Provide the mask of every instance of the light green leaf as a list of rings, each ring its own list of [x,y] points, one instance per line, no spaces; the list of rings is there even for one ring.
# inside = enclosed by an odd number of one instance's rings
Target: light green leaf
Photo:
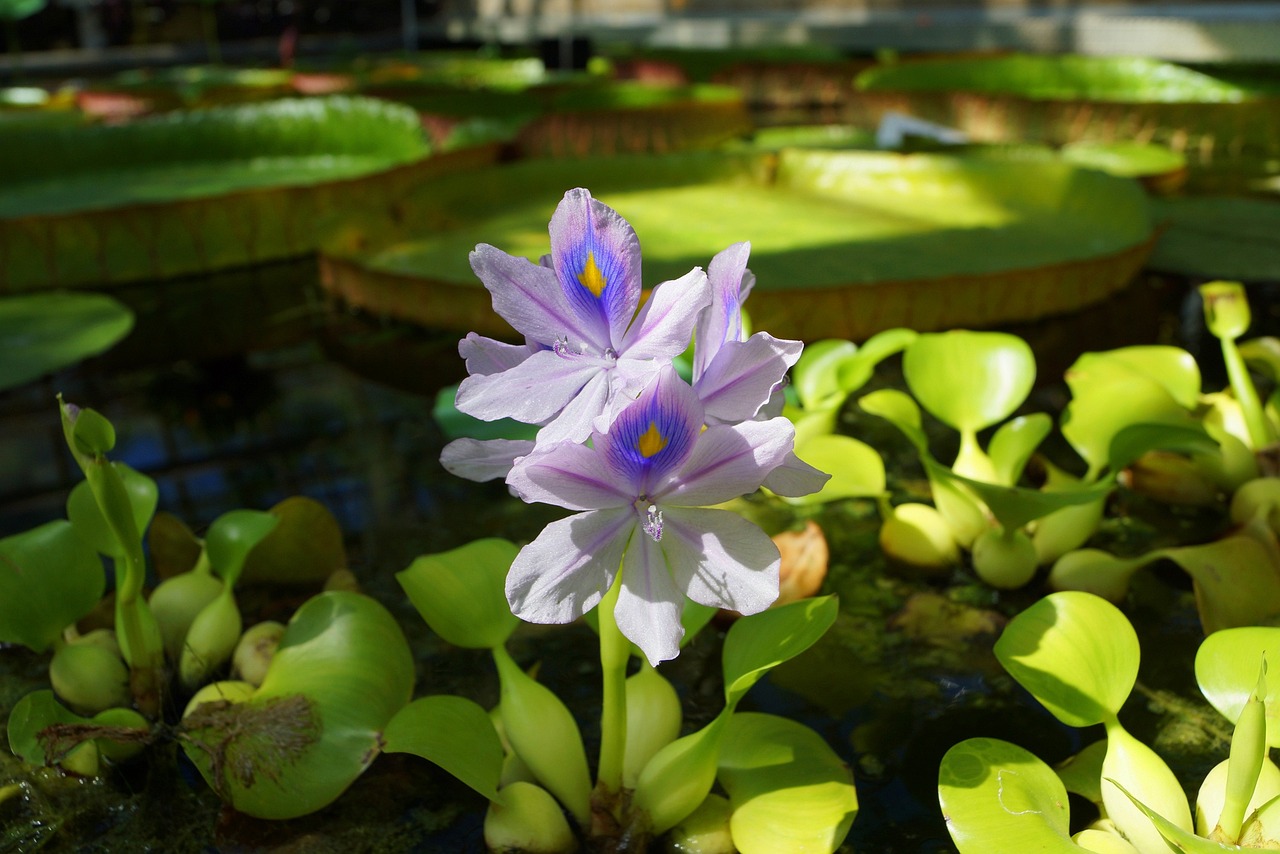
[[[419,557],[407,568],[395,576],[422,617],[435,632],[451,644],[464,647],[484,649],[502,646],[520,622],[511,612],[505,593],[505,577],[519,550],[511,541],[486,537],[449,551]]]
[[[851,437],[842,435],[819,435],[805,442],[796,452],[800,459],[831,476],[820,491],[798,499],[789,499],[790,503],[813,504],[854,497],[871,498],[884,495],[886,489],[884,463],[879,453],[869,445]]]
[[[823,339],[806,345],[800,357],[791,371],[792,383],[802,407],[807,410],[818,410],[838,407],[850,391],[842,387],[839,378],[840,367],[854,357],[859,349],[852,341],[833,339]]]
[[[962,485],[985,504],[1000,525],[1007,529],[1019,529],[1033,521],[1065,507],[1087,504],[1108,494],[1113,487],[1109,482],[1078,489],[1048,492],[1029,488],[989,483],[960,476],[927,455],[921,459],[932,482],[949,482]]]
[[[1165,345],[1136,345],[1100,352],[1083,353],[1067,371],[1068,382],[1074,394],[1079,387],[1104,383],[1109,380],[1137,374],[1159,383],[1175,401],[1188,410],[1197,406],[1201,392],[1201,378],[1198,364],[1193,356],[1182,348]]]
[[[377,601],[358,593],[329,591],[309,599],[292,617],[261,686],[247,700],[222,708],[205,707],[184,719],[183,748],[206,780],[233,808],[258,818],[285,819],[312,813],[335,800],[377,756],[381,730],[411,698],[414,678],[413,656],[396,620]]]
[[[1117,782],[1111,780],[1110,782],[1148,819],[1158,835],[1154,841],[1158,842],[1161,838],[1173,851],[1185,854],[1221,854],[1225,852],[1235,852],[1240,850],[1237,846],[1220,844],[1198,836],[1174,823],[1146,805]],[[1152,847],[1144,850],[1160,850]]]
[[[65,750],[47,750],[50,746],[39,738],[39,732],[54,724],[80,724],[89,723],[89,719],[77,715],[59,703],[51,690],[43,689],[24,695],[11,710],[7,726],[8,743],[13,754],[34,765],[46,766],[56,764]]]
[[[656,836],[664,833],[694,812],[704,801],[715,781],[720,747],[727,723],[734,712],[727,706],[717,717],[701,729],[675,740],[659,750],[640,773],[632,799],[632,810],[642,817]]]
[[[1220,445],[1199,424],[1153,423],[1135,423],[1122,428],[1113,435],[1108,454],[1108,465],[1112,472],[1118,472],[1130,465],[1148,451],[1161,450],[1189,454],[1210,454],[1218,451]]]
[[[735,845],[741,854],[770,854],[783,851],[832,852],[842,843],[859,809],[850,769],[814,731],[794,721],[772,715],[753,713],[736,713],[729,720],[721,745],[718,778],[728,795],[733,809],[730,826]]]
[[[900,430],[922,455],[927,453],[928,440],[922,429],[921,411],[915,401],[907,393],[894,389],[884,389],[866,394],[858,400],[858,404],[864,411],[887,420]]]
[[[1108,746],[1102,769],[1104,810],[1120,831],[1140,851],[1159,851],[1163,834],[1153,827],[1145,810],[1136,809],[1130,798],[1139,798],[1165,822],[1190,834],[1194,826],[1187,798],[1178,779],[1159,755],[1147,745],[1132,736],[1114,718],[1106,723]]]
[[[1251,536],[1238,533],[1207,544],[1161,550],[1160,554],[1181,566],[1194,580],[1197,605],[1204,633],[1210,634],[1223,629],[1258,625],[1280,613],[1280,576],[1272,550]]]
[[[768,670],[802,653],[820,638],[833,623],[838,612],[838,599],[832,595],[803,600],[774,608],[737,620],[727,634],[722,655],[726,701],[727,707],[734,707],[741,698]]]
[[[1094,804],[1101,805],[1102,801],[1101,784],[1102,768],[1107,747],[1106,739],[1102,739],[1091,743],[1076,754],[1058,766],[1055,770],[1068,792],[1079,795]]]
[[[991,438],[987,451],[1001,483],[1010,486],[1016,485],[1028,461],[1035,450],[1052,429],[1053,425],[1052,419],[1045,412],[1014,418],[1001,426]]]
[[[475,702],[459,696],[437,695],[418,699],[401,709],[389,722],[383,732],[383,751],[390,753],[411,753],[434,763],[490,801],[498,800],[498,789],[504,756],[501,742],[487,712]]]
[[[45,651],[67,627],[91,611],[104,594],[106,582],[100,558],[67,521],[53,521],[26,532],[0,539],[0,641],[22,644],[38,652]]]
[[[12,388],[105,351],[127,336],[133,326],[134,316],[130,309],[107,295],[94,293],[57,293],[18,295],[0,299],[0,351],[6,355],[0,362],[0,390]]]
[[[1137,677],[1140,654],[1138,638],[1127,618],[1108,601],[1088,593],[1062,591],[1042,598],[1011,620],[995,645],[996,656],[1011,675],[1063,723],[1079,728],[1112,720],[1131,692]]]
[[[281,518],[268,512],[245,509],[236,509],[223,514],[213,521],[205,535],[205,547],[212,569],[222,577],[228,588],[235,587],[249,553],[276,528]]]
[[[1148,262],[1150,268],[1196,278],[1209,279],[1221,278],[1248,281],[1273,281],[1280,278],[1280,199],[1273,197],[1234,195],[1202,195],[1198,194],[1151,200],[1153,214],[1165,227]]]
[[[1221,630],[1207,636],[1198,649],[1195,661],[1196,679],[1205,698],[1234,725],[1256,686],[1257,662],[1264,657],[1270,662],[1280,662],[1280,628],[1249,626]],[[1280,668],[1270,666],[1266,677],[1267,741],[1271,747],[1280,746],[1280,672]]]
[[[291,496],[273,506],[268,512],[279,519],[279,524],[248,553],[240,578],[243,583],[308,584],[322,584],[333,572],[347,567],[347,558],[341,528],[331,512],[320,502],[305,496]]]
[[[948,332],[919,335],[906,349],[903,358],[903,372],[907,385],[922,407],[948,426],[964,432],[976,432],[1004,420],[1025,400],[1034,382],[1036,372],[1034,355],[1025,341],[1008,333],[953,330]]]
[[[77,483],[68,496],[66,510],[68,518],[82,538],[98,552],[113,558],[124,558],[125,550],[103,516],[89,482],[85,480]],[[137,531],[144,531],[150,523],[158,504],[158,489],[154,480],[121,462],[109,462],[110,466],[118,473],[132,510]]]
[[[988,854],[995,850],[1031,850],[1055,854],[1078,854],[1082,849],[1071,842],[1069,831],[1068,797],[1062,783],[1050,767],[1026,750],[1008,742],[990,738],[969,738],[950,748],[944,756],[939,769],[939,800],[951,836],[961,854]]]

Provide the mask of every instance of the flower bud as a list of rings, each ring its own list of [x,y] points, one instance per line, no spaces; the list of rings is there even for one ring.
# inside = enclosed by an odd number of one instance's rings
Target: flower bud
[[[890,559],[923,570],[943,570],[957,564],[960,559],[959,549],[946,518],[934,507],[919,503],[906,503],[894,507],[890,516],[883,521],[879,536],[880,547]]]
[[[244,632],[236,646],[232,658],[232,676],[256,686],[261,685],[273,658],[275,651],[284,635],[286,627],[277,621],[264,621],[251,627]]]
[[[223,589],[223,582],[217,577],[207,572],[188,572],[162,581],[151,594],[149,604],[160,630],[166,655],[174,662],[181,657],[184,642],[192,624],[199,613],[219,596]]]
[[[54,691],[68,706],[79,713],[91,715],[112,707],[130,703],[129,672],[118,651],[107,645],[90,642],[78,642],[65,645],[56,651],[49,667],[49,676]]]
[[[257,689],[251,683],[235,680],[225,680],[204,685],[194,694],[183,711],[183,719],[187,718],[203,704],[217,702],[239,703],[250,699]]]
[[[499,800],[490,803],[484,822],[484,835],[487,847],[493,852],[523,852],[527,854],[558,854],[577,850],[577,842],[559,804],[545,789],[528,782],[513,782],[499,791]]]
[[[229,659],[240,637],[242,626],[241,617],[234,599],[229,592],[224,592],[202,610],[196,617],[188,633],[182,649],[179,666],[179,673],[182,684],[189,689],[196,688]]]
[[[733,842],[730,825],[732,810],[729,801],[720,795],[710,794],[698,808],[671,831],[669,839],[669,851],[681,854],[734,854],[738,851]]]
[[[626,740],[623,770],[623,784],[625,788],[634,788],[641,772],[655,754],[678,737],[682,722],[681,702],[673,686],[645,661],[639,671],[626,680]]]
[[[1022,530],[990,528],[974,541],[972,559],[975,571],[982,580],[995,587],[1003,589],[1015,589],[1028,583],[1034,575],[1038,564],[1035,548],[1029,537]]]

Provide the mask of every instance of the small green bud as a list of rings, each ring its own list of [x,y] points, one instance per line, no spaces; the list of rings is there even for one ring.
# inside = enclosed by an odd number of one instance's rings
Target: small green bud
[[[58,764],[67,772],[84,777],[94,777],[100,773],[100,758],[98,746],[95,740],[87,740],[82,742],[67,753]]]
[[[183,718],[190,716],[199,706],[206,703],[221,702],[236,703],[243,702],[251,698],[257,689],[251,683],[235,680],[225,680],[204,685],[194,694],[183,711]]]
[[[188,572],[162,581],[151,594],[149,604],[160,630],[166,655],[175,662],[180,658],[186,637],[197,615],[220,595],[224,586],[221,580],[209,573],[199,572]]]
[[[647,662],[643,662],[639,671],[626,680],[626,739],[623,769],[623,784],[625,788],[634,788],[641,772],[656,753],[679,736],[682,720],[682,709],[678,695],[672,685]]]
[[[1036,521],[1032,538],[1038,565],[1052,563],[1065,554],[1084,545],[1098,528],[1104,512],[1106,498],[1102,497],[1097,500],[1082,504],[1059,508]]]
[[[180,656],[179,673],[182,684],[190,690],[200,685],[216,670],[229,660],[241,634],[242,622],[234,597],[228,592],[224,592],[202,610],[195,618],[185,640]]]
[[[884,553],[893,560],[924,570],[943,570],[957,564],[960,559],[959,549],[946,518],[934,507],[919,503],[906,503],[894,507],[890,516],[884,520],[879,533],[879,542]]]
[[[1035,548],[1030,538],[1022,530],[990,528],[973,541],[972,559],[975,571],[984,582],[1001,589],[1016,589],[1028,583],[1034,575],[1038,564]]]
[[[286,627],[277,621],[264,621],[251,627],[243,633],[234,651],[232,658],[232,674],[246,682],[256,686],[262,684],[275,652],[284,635]]]
[[[1246,332],[1251,323],[1251,314],[1244,286],[1237,282],[1215,281],[1200,286],[1199,291],[1203,301],[1206,324],[1209,330],[1215,337],[1225,340],[1234,340]]]
[[[150,731],[150,723],[138,712],[130,708],[118,707],[101,711],[93,717],[93,723],[105,726],[136,729],[143,732]],[[143,742],[117,741],[105,738],[95,739],[100,757],[113,762],[121,762],[133,757],[146,748]]]
[[[672,742],[659,751],[644,768],[636,785],[632,805],[654,835],[661,835],[694,812],[703,802],[714,784],[721,740],[729,715],[726,711],[702,729]]]
[[[729,801],[720,795],[710,794],[698,809],[670,831],[667,851],[673,854],[736,854],[737,850],[733,842],[730,825],[732,810]]]
[[[93,409],[75,409],[72,424],[71,435],[78,452],[92,457],[103,456],[113,449],[116,439],[114,428],[110,421]]]
[[[1128,591],[1131,577],[1141,567],[1158,555],[1128,559],[1119,558],[1099,549],[1085,548],[1065,553],[1055,562],[1049,574],[1048,583],[1053,590],[1074,590],[1092,593],[1114,603],[1122,603]]]
[[[1239,487],[1232,496],[1230,508],[1230,515],[1232,522],[1238,525],[1246,524],[1258,516],[1259,512],[1265,510],[1265,518],[1272,531],[1280,535],[1280,478],[1272,477],[1264,477],[1250,480]]]
[[[130,703],[129,672],[117,649],[107,645],[90,641],[67,644],[56,651],[49,667],[49,676],[55,693],[70,707],[79,713],[91,715],[109,708]]]
[[[561,854],[577,850],[577,842],[560,806],[547,791],[532,783],[514,782],[499,791],[500,801],[491,802],[484,821],[484,837],[489,851],[528,854]]]

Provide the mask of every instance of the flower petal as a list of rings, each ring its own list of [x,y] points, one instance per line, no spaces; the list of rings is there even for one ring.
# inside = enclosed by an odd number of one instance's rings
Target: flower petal
[[[670,365],[665,365],[654,380],[641,394],[639,398],[621,410],[607,432],[593,434],[593,443],[618,481],[632,485],[637,496],[648,491],[651,484],[660,483],[681,465],[691,452],[703,423],[702,407],[693,391],[676,373]]]
[[[697,508],[664,508],[664,519],[662,545],[676,585],[691,599],[703,605],[726,608],[746,614],[762,611],[776,600],[779,590],[780,555],[776,545],[759,527],[731,511]]]
[[[685,597],[673,582],[672,573],[661,543],[655,541],[645,534],[637,532],[633,537],[622,568],[623,576],[614,615],[618,626],[624,635],[643,651],[652,665],[677,657],[684,632],[680,619]]]
[[[468,374],[486,375],[500,372],[518,365],[540,349],[536,344],[515,345],[482,336],[472,332],[459,342],[459,354],[465,361]]]
[[[551,350],[541,350],[516,366],[496,374],[472,375],[463,380],[456,395],[455,404],[460,411],[486,421],[509,417],[522,422],[535,424],[543,422],[560,412],[602,369],[598,362],[565,359]]]
[[[734,425],[712,425],[702,433],[684,465],[652,494],[660,503],[687,506],[701,506],[717,504],[756,490],[773,470],[783,463],[793,451],[794,427],[786,418],[776,418],[765,421],[755,421]]]
[[[568,191],[554,213],[549,226],[552,264],[566,300],[585,324],[598,331],[593,342],[604,339],[600,351],[619,340],[633,317],[641,292],[641,256],[639,242],[631,225],[615,211],[592,197],[587,189],[578,188]]]
[[[614,371],[601,368],[550,422],[538,432],[536,439],[539,446],[558,443],[562,441],[583,442],[590,436],[594,419],[607,408],[612,394],[613,383],[611,375]]]
[[[725,343],[741,341],[743,337],[741,309],[741,287],[751,246],[745,242],[732,245],[716,255],[709,264],[707,273],[712,295],[711,303],[702,313],[696,328],[696,344],[693,367],[693,376],[696,383]]]
[[[506,595],[513,613],[523,620],[536,623],[567,623],[581,616],[597,604],[616,576],[637,518],[631,508],[580,513],[547,525],[539,536],[519,552],[508,573],[506,581]]]
[[[661,283],[654,288],[624,336],[617,353],[632,358],[668,361],[687,350],[700,313],[710,302],[711,294],[705,273],[699,268],[695,268],[679,279]]]
[[[769,400],[774,389],[798,358],[803,348],[803,342],[776,338],[760,331],[745,341],[732,341],[725,343],[705,371],[693,384],[705,407],[708,418],[727,423],[735,423],[752,419]]]
[[[822,489],[831,476],[802,460],[792,451],[780,465],[769,473],[763,484],[769,490],[779,495],[790,497],[798,497],[815,493]]]
[[[451,442],[442,449],[440,461],[445,470],[456,476],[479,482],[506,478],[512,467],[514,460],[531,452],[534,446],[533,441],[500,439],[488,440],[478,440],[470,438],[462,438]]]
[[[574,510],[590,510],[629,506],[636,496],[627,483],[618,483],[615,475],[607,469],[601,456],[594,449],[571,442],[560,443],[540,448],[519,460],[511,470],[506,483],[526,503],[546,503]]]
[[[588,343],[601,350],[609,344],[600,326],[585,324],[565,297],[554,273],[523,258],[517,258],[487,244],[480,244],[470,255],[472,269],[490,292],[494,310],[522,335],[540,344],[551,346],[559,339],[567,337],[572,344]]]

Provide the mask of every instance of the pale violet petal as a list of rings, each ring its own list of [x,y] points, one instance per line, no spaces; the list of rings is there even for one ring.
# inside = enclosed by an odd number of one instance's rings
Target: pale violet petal
[[[620,358],[610,372],[611,384],[609,399],[606,406],[593,421],[593,429],[597,432],[607,432],[619,413],[637,399],[668,363],[647,359],[643,360]]]
[[[674,658],[679,654],[680,642],[684,632],[680,619],[685,597],[675,584],[660,542],[656,542],[646,533],[635,531],[622,570],[622,583],[615,609],[615,620],[623,635],[640,648],[652,665]]]
[[[537,424],[548,420],[570,403],[601,369],[598,363],[565,359],[551,350],[541,350],[511,369],[495,374],[469,376],[461,382],[454,403],[460,411],[486,421],[509,417],[526,423]]]
[[[629,484],[634,496],[649,493],[652,488],[666,481],[669,475],[680,469],[697,442],[704,422],[702,407],[691,387],[680,378],[670,364],[661,368],[655,379],[637,399],[620,412],[606,433],[595,433],[593,444],[618,482]]]
[[[459,342],[459,354],[464,360],[469,374],[482,375],[494,374],[512,368],[524,361],[540,349],[537,345],[517,345],[495,340],[472,332]]]
[[[707,272],[712,297],[710,305],[703,311],[696,328],[696,343],[693,365],[693,375],[695,382],[700,378],[725,343],[740,341],[743,337],[740,292],[751,244],[745,242],[732,245],[716,255],[709,264]]]
[[[788,497],[799,497],[819,492],[831,476],[807,463],[791,452],[778,467],[771,470],[762,485],[776,494]]]
[[[612,387],[611,370],[598,368],[596,372],[582,388],[553,419],[539,430],[536,439],[539,446],[550,445],[564,441],[583,442],[590,436],[594,420],[608,405]]]
[[[758,613],[776,601],[779,591],[780,556],[776,545],[759,527],[734,512],[714,509],[664,507],[662,543],[676,584],[691,599],[706,606],[726,608],[745,614]]]
[[[517,258],[487,244],[480,244],[470,255],[471,267],[490,292],[494,310],[522,335],[537,343],[550,346],[565,337],[575,346],[585,342],[601,350],[609,344],[599,328],[583,324],[567,300],[554,273],[523,258]]]
[[[699,314],[710,302],[710,288],[705,273],[698,267],[679,279],[662,283],[655,287],[627,331],[617,352],[629,358],[669,361],[688,349]]]
[[[479,482],[506,478],[516,458],[524,456],[534,449],[533,441],[500,439],[488,440],[478,440],[470,438],[462,438],[451,442],[442,449],[440,461],[445,470],[456,476]]]
[[[712,425],[703,432],[685,464],[664,484],[653,492],[660,502],[687,506],[702,506],[718,504],[758,489],[771,471],[781,465],[793,450],[795,428],[786,418],[777,418],[766,421],[755,421],[734,425]]]
[[[581,616],[596,605],[615,578],[638,520],[633,510],[627,509],[590,511],[550,523],[534,541],[522,548],[513,562],[506,579],[506,594],[512,612],[522,620],[535,623],[567,623]]]
[[[598,331],[597,338],[607,346],[619,340],[633,317],[641,296],[641,256],[639,242],[633,229],[616,211],[593,198],[587,189],[577,188],[567,192],[552,217],[549,227],[552,265],[567,302],[584,322]]]
[[[803,348],[802,342],[776,338],[763,332],[752,335],[748,340],[727,342],[694,385],[710,419],[726,423],[735,423],[753,418],[769,400],[774,389],[784,378],[788,369],[795,364]]]
[[[524,456],[511,470],[506,483],[526,503],[546,503],[574,510],[590,510],[630,506],[636,496],[627,490],[625,483],[620,484],[605,465],[602,456],[592,448],[571,442],[563,442],[542,448]]]

